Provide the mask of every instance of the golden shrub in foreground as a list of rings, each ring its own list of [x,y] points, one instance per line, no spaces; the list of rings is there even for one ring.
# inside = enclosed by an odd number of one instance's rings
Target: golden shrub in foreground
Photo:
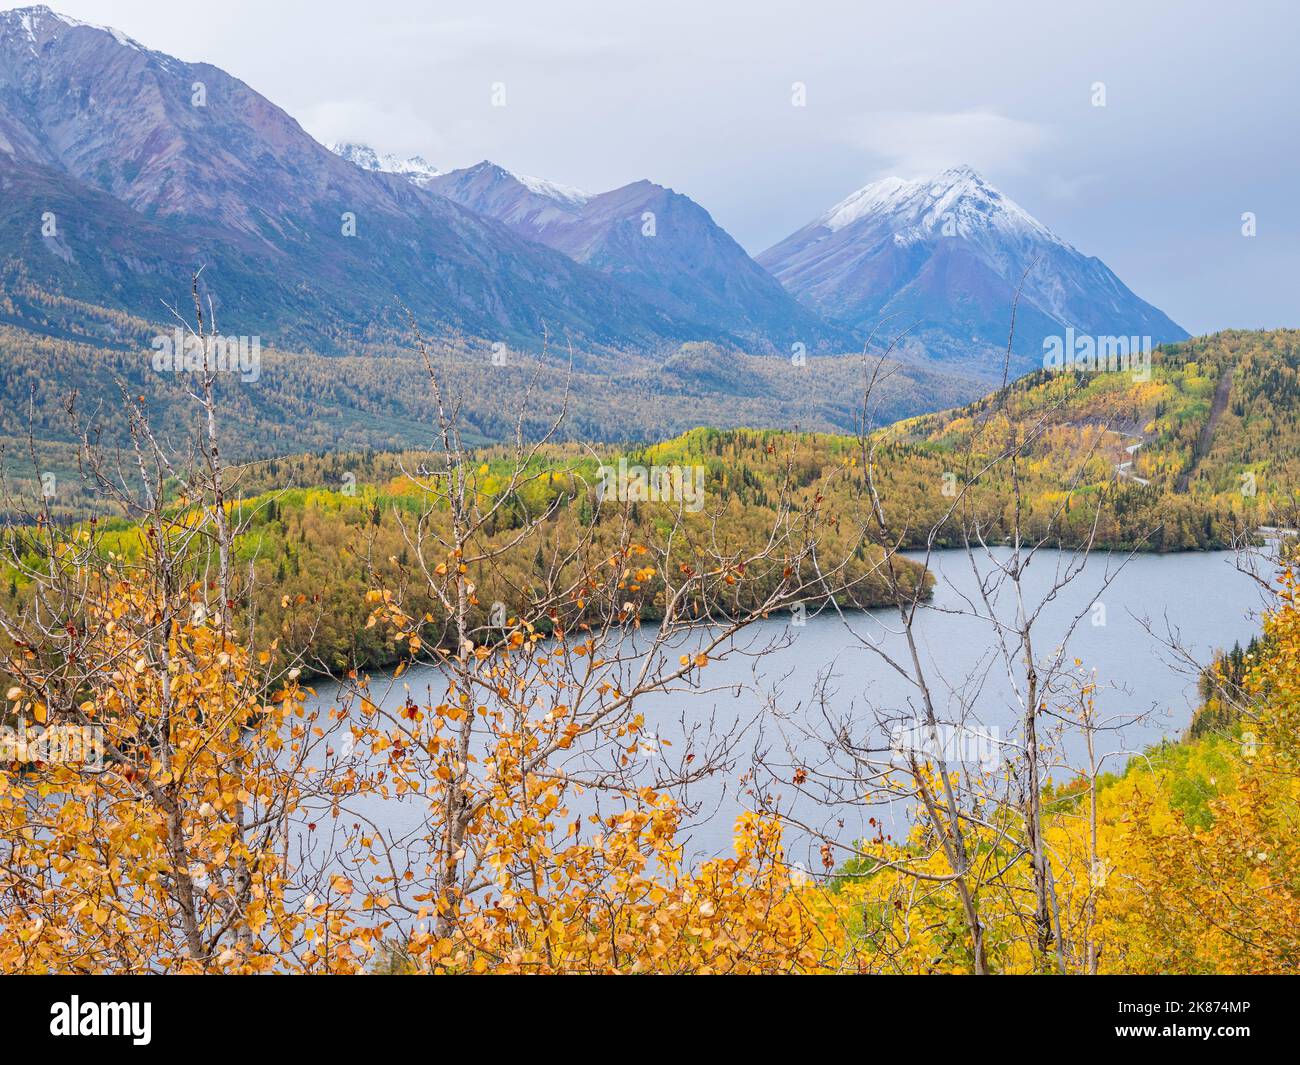
[[[920,825],[905,842],[863,846],[863,862],[828,890],[792,873],[782,853],[780,824],[747,814],[736,823],[735,854],[687,867],[679,840],[683,813],[670,797],[648,789],[613,792],[614,809],[583,817],[569,810],[579,787],[535,754],[565,729],[563,718],[479,709],[491,737],[473,784],[455,793],[474,810],[455,861],[464,874],[449,892],[436,865],[380,847],[370,834],[340,830],[356,857],[347,875],[300,866],[292,845],[308,799],[345,808],[348,796],[392,788],[429,802],[429,841],[439,839],[442,770],[457,753],[447,735],[462,706],[413,707],[403,732],[373,720],[337,721],[384,761],[380,776],[323,774],[306,755],[336,725],[313,717],[293,679],[268,695],[257,664],[217,622],[174,610],[129,581],[110,580],[92,601],[73,651],[21,650],[9,670],[22,680],[6,693],[9,712],[41,725],[73,723],[102,730],[105,769],[19,760],[0,766],[0,972],[366,972],[378,967],[420,973],[660,973],[965,972],[971,969],[970,946],[943,858]],[[1044,830],[1054,890],[1054,953],[1042,956],[1027,929],[1032,882],[1013,810],[992,808],[972,831],[973,871],[991,969],[1002,972],[1295,972],[1300,966],[1300,789],[1295,735],[1300,719],[1300,612],[1295,577],[1288,569],[1265,627],[1265,650],[1246,679],[1248,702],[1236,732],[1173,748],[1098,790],[1095,852],[1087,801],[1064,793],[1046,807]],[[642,722],[634,715],[617,735],[632,742]]]
[[[186,610],[111,572],[86,605],[82,623],[66,647],[18,651],[8,671],[22,679],[8,693],[8,711],[30,725],[83,729],[102,751],[102,771],[79,763],[14,760],[0,767],[0,972],[253,972],[286,967],[321,970],[356,968],[362,956],[345,911],[318,913],[288,900],[292,875],[284,833],[305,779],[287,746],[298,744],[305,731],[301,693],[292,681],[268,697],[248,656],[215,619]],[[311,946],[332,929],[335,935],[328,955]]]
[[[1006,810],[973,831],[979,894],[992,968],[998,972],[1143,973],[1293,973],[1300,970],[1300,779],[1297,756],[1300,721],[1300,596],[1292,569],[1282,572],[1277,603],[1265,620],[1264,651],[1247,678],[1242,721],[1228,733],[1161,749],[1098,790],[1095,857],[1086,797],[1048,803],[1043,830],[1051,860],[1058,953],[1043,959],[1030,947],[1026,901],[1033,890],[1028,863],[1017,859],[1018,827]],[[852,928],[848,948],[864,969],[908,973],[970,972],[971,961],[954,896],[941,882],[947,867],[919,826],[907,842],[866,851],[868,872],[848,878],[834,897]]]
[[[507,824],[496,860],[502,868],[539,867],[551,870],[543,881],[519,874],[503,875],[496,891],[459,907],[454,936],[442,939],[418,933],[407,943],[412,968],[424,971],[571,973],[808,973],[836,965],[844,945],[837,923],[814,911],[818,894],[795,886],[781,857],[779,824],[745,815],[736,824],[735,857],[712,859],[693,871],[682,870],[676,837],[679,813],[672,801],[647,791],[639,796],[641,807],[609,818],[590,841],[548,843],[521,819]]]
[[[78,680],[75,701],[63,683],[67,662],[29,651],[11,665],[24,680],[7,693],[10,712],[36,723],[71,723],[97,731],[105,757],[102,772],[81,764],[16,761],[0,766],[0,972],[363,972],[382,942],[411,970],[439,972],[800,972],[820,968],[841,949],[793,885],[781,857],[779,825],[745,816],[737,825],[736,855],[684,870],[677,838],[681,814],[671,800],[648,789],[625,796],[623,811],[601,819],[561,823],[566,784],[552,773],[522,771],[519,753],[536,742],[525,731],[498,734],[491,797],[466,840],[494,879],[459,896],[445,936],[433,936],[393,912],[385,887],[395,878],[374,873],[371,884],[333,872],[309,880],[292,846],[308,794],[339,802],[372,786],[351,776],[328,780],[303,754],[324,733],[292,680],[268,697],[249,655],[215,621],[172,610],[126,580],[112,580],[90,603],[78,651],[94,659]],[[389,744],[377,728],[356,729],[379,751]],[[395,879],[418,882],[427,869],[406,867]],[[344,831],[344,839],[364,850],[375,842]],[[439,738],[424,738],[426,753],[440,752]]]

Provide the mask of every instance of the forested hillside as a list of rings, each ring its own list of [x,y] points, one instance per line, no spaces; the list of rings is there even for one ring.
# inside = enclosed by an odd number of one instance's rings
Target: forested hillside
[[[441,529],[447,519],[445,507],[429,509],[427,484],[437,480],[438,458],[428,453],[371,453],[289,458],[253,465],[236,487],[242,495],[229,509],[231,524],[239,529],[234,562],[247,573],[255,608],[288,656],[305,655],[309,671],[326,673],[390,666],[404,653],[387,629],[366,626],[371,610],[366,593],[373,588],[418,588],[421,577],[410,546],[413,527]],[[793,450],[780,456],[761,451],[762,462],[740,466],[721,454],[703,459],[708,504],[693,514],[670,502],[601,503],[599,463],[574,446],[550,447],[532,464],[530,484],[514,489],[484,533],[486,541],[506,548],[505,556],[473,573],[477,590],[471,612],[474,627],[489,630],[493,603],[507,604],[512,617],[534,594],[556,557],[576,557],[578,541],[590,535],[594,551],[611,550],[619,537],[630,535],[650,547],[675,538],[685,553],[744,557],[760,550],[785,509],[812,514],[823,489],[834,482],[834,472],[822,473],[817,454],[792,437]],[[834,521],[817,533],[827,557],[850,554],[855,586],[837,598],[844,607],[877,606],[889,601],[878,568],[883,552],[848,521]],[[473,488],[486,501],[496,501],[509,486],[510,451],[499,448],[481,453]],[[131,559],[141,555],[142,530],[119,517],[93,523],[93,534],[102,549]],[[652,576],[633,583],[638,619],[656,620],[663,615],[662,581]],[[0,605],[20,611],[30,590],[15,564],[0,564]],[[779,566],[765,575],[752,572],[740,592],[746,607],[762,600],[782,577]],[[34,528],[12,532],[6,543],[27,566],[36,563],[39,532]],[[547,544],[513,545],[519,530],[544,517]],[[416,616],[431,615],[438,603],[417,589],[411,604]],[[922,583],[923,568],[898,560],[908,582]],[[421,638],[436,645],[445,638],[437,625],[430,625]],[[650,462],[648,454],[632,453],[629,460]],[[276,483],[315,486],[275,489]]]
[[[496,351],[484,342],[453,338],[440,342],[431,354],[461,406],[466,441],[483,444],[513,437],[515,399],[527,393],[531,400],[524,428],[538,435],[568,406],[562,432],[567,439],[617,442],[659,439],[698,425],[766,425],[826,430],[851,428],[865,372],[861,357],[809,357],[803,366],[781,357],[740,355],[708,344],[686,344],[665,360],[627,355],[613,363],[578,351],[571,354],[562,337],[554,337],[544,362],[514,350]],[[30,481],[33,470],[28,434],[33,436],[42,472],[53,472],[63,487],[53,502],[56,514],[69,519],[95,509],[95,493],[81,494],[74,446],[83,436],[109,447],[127,443],[123,403],[145,410],[167,440],[184,441],[196,422],[190,394],[195,375],[155,371],[152,344],[171,327],[68,301],[42,297],[43,333],[7,322],[6,296],[0,292],[0,439],[7,476]],[[430,440],[432,416],[424,365],[412,348],[374,342],[333,357],[263,346],[255,381],[224,373],[214,383],[228,417],[225,447],[232,460],[247,461],[302,452],[401,449]],[[879,391],[880,413],[891,419],[977,395],[978,387],[960,378],[890,363]]]
[[[688,517],[695,529],[716,529],[737,545],[753,545],[790,490],[795,508],[819,504],[833,520],[830,535],[847,545],[854,536],[909,549],[959,546],[975,527],[986,541],[999,542],[1011,531],[1019,488],[1023,533],[1058,545],[1163,551],[1228,547],[1252,539],[1261,526],[1294,527],[1300,438],[1296,409],[1300,332],[1225,333],[1160,350],[1149,381],[1134,381],[1128,374],[1032,375],[970,406],[904,421],[860,437],[774,430],[697,429],[650,447],[550,445],[531,460],[536,480],[501,514],[500,534],[555,505],[557,536],[602,522],[598,469],[603,462],[704,468],[704,510]],[[364,450],[291,455],[246,464],[232,482],[236,524],[245,524],[238,557],[256,572],[260,610],[324,671],[392,664],[398,651],[382,634],[366,630],[365,590],[410,580],[401,519],[419,516],[421,471],[439,468],[434,452]],[[70,441],[54,451],[58,480],[50,511],[74,520],[96,510],[125,551],[134,535],[124,518],[112,519],[103,496],[81,487],[76,447]],[[309,415],[296,409],[245,408],[252,394],[235,386],[222,393],[233,401],[241,447],[247,448]],[[502,488],[509,449],[484,446],[478,490],[490,498]],[[370,375],[339,382],[379,412],[393,380],[371,369]],[[25,381],[37,388],[37,406],[55,422],[55,395],[31,361],[29,374],[7,378],[12,402]],[[868,463],[887,507],[887,530],[871,529],[863,474]],[[632,515],[651,534],[660,504],[633,504]],[[12,573],[0,580],[0,593],[15,605],[25,591]],[[425,434],[415,418],[389,417],[390,431]],[[534,557],[513,559],[516,587],[525,588]],[[1013,428],[1021,434],[1016,465],[1002,461]],[[355,440],[349,421],[334,422],[333,443]],[[860,603],[880,603],[880,586],[867,579]],[[31,484],[24,484],[31,515],[40,510]],[[480,596],[484,604],[510,597],[495,588]],[[68,357],[75,345],[46,349],[51,358]],[[640,609],[647,620],[655,615],[653,596]],[[286,357],[286,370],[305,374],[308,369]],[[27,443],[10,439],[21,464]],[[86,405],[95,380],[89,377],[80,403]]]
[[[0,884],[0,967],[7,971],[210,971],[1115,972],[1288,971],[1296,966],[1295,816],[1296,597],[1284,546],[1274,608],[1252,653],[1228,653],[1205,676],[1194,738],[1148,750],[1119,777],[1051,753],[1066,734],[1098,736],[1093,681],[1036,609],[999,615],[996,602],[1022,602],[1027,543],[1165,550],[1251,540],[1261,525],[1292,523],[1297,334],[1229,333],[1159,351],[1149,381],[1118,374],[1034,375],[967,407],[840,436],[790,430],[697,428],[657,444],[463,446],[432,361],[425,369],[441,449],[327,451],[222,465],[216,423],[229,389],[193,391],[188,447],[174,454],[152,435],[138,396],[116,446],[62,445],[87,477],[80,518],[54,512],[60,496],[10,501],[0,599],[8,722],[97,730],[106,769],[92,778],[21,746],[0,774],[0,836],[9,850]],[[646,697],[711,691],[714,663],[771,651],[781,634],[739,646],[734,638],[771,617],[881,607],[911,646],[932,578],[897,550],[977,542],[1011,544],[971,618],[992,626],[990,660],[1014,688],[1012,723],[987,764],[896,739],[897,712],[853,691],[847,717],[822,683],[761,710],[762,729],[793,729],[801,746],[753,754],[732,857],[682,860],[691,784],[736,773],[734,733],[700,719],[646,782],[644,751],[662,752],[642,710]],[[937,701],[964,716],[986,696],[978,672],[946,699],[920,655],[890,659],[938,730]],[[419,829],[364,823],[357,804],[420,801]],[[610,479],[610,469],[670,470],[667,499]],[[811,834],[816,873],[791,864],[781,842],[787,829]],[[822,800],[820,822],[799,821],[779,800],[790,789]],[[304,680],[326,671],[340,680],[330,705],[309,705]],[[910,810],[905,834],[887,833],[873,815],[888,803]],[[426,669],[422,696],[403,686],[410,666]],[[849,814],[876,831],[864,839],[844,832]],[[316,847],[290,866],[284,855],[307,839]]]
[[[1061,507],[1066,528],[1074,536],[1095,535],[1099,543],[1162,550],[1224,546],[1262,526],[1295,526],[1300,466],[1300,331],[1229,331],[1156,349],[1147,381],[1126,372],[1032,374],[972,405],[898,423],[881,434],[878,454],[887,492],[916,502],[920,527],[943,511],[932,487],[951,471],[964,483],[968,472],[979,473],[979,488],[969,493],[972,512],[984,518],[991,536],[1004,529],[1013,483],[1009,464],[989,468],[989,459],[1009,444],[1012,425],[1022,435],[1022,460],[1015,468],[1031,518],[1043,524]]]

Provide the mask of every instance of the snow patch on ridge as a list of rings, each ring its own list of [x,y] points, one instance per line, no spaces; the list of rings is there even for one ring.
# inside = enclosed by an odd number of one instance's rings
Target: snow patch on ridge
[[[593,198],[592,194],[572,186],[565,185],[540,178],[511,172],[514,178],[534,193],[565,204],[580,206],[588,202]]]
[[[16,25],[23,31],[27,39],[34,49],[37,42],[36,32],[38,28],[44,28],[50,23],[73,28],[86,28],[109,34],[117,44],[139,51],[147,51],[143,45],[117,30],[111,27],[88,23],[59,13],[44,5],[36,5],[0,13],[0,22],[6,22],[11,26]]]
[[[442,173],[419,155],[405,158],[389,154],[380,154],[368,145],[345,142],[338,142],[328,145],[330,151],[363,169],[402,176],[417,184],[423,184]]]

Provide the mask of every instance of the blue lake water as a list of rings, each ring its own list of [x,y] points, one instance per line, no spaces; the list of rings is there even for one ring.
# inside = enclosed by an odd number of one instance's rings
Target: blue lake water
[[[918,705],[918,691],[870,649],[873,645],[902,661],[908,652],[896,612],[883,610],[842,616],[774,617],[753,626],[700,674],[708,690],[653,695],[637,703],[653,736],[636,767],[638,780],[651,784],[680,766],[689,750],[703,763],[711,735],[727,749],[721,768],[679,791],[690,808],[686,851],[692,858],[730,853],[735,816],[756,804],[759,792],[804,825],[848,841],[871,833],[870,816],[896,836],[906,831],[909,810],[895,803],[870,808],[818,798],[790,785],[794,766],[808,765],[816,777],[836,772],[819,738],[844,722],[865,745],[887,750],[890,740],[876,720],[909,716]],[[1238,570],[1239,556],[1226,552],[1128,556],[1093,553],[1076,578],[1042,609],[1035,636],[1035,659],[1050,659],[1072,619],[1082,616],[1065,648],[1070,669],[1087,673],[1096,683],[1097,719],[1117,726],[1097,735],[1097,752],[1111,756],[1103,768],[1119,770],[1130,752],[1184,731],[1197,701],[1195,664],[1258,633],[1267,595],[1258,582]],[[988,610],[978,595],[982,577],[1011,554],[997,547],[972,570],[970,556],[960,551],[937,552],[930,563],[937,580],[934,599],[919,611],[914,630],[940,720],[1015,743],[1021,713],[990,623],[968,613]],[[422,830],[427,806],[417,799],[367,799],[352,810],[397,839]],[[372,696],[390,705],[441,697],[436,670],[416,668],[397,679],[373,678]],[[1023,579],[1026,609],[1034,610],[1075,555],[1045,550],[1036,555]],[[1052,748],[1057,780],[1084,763],[1085,748],[1078,730],[1065,729]],[[817,868],[815,836],[796,827],[786,834],[789,859]],[[574,770],[594,768],[609,750],[569,755]],[[992,607],[997,617],[1012,621],[1016,605],[1006,591]],[[570,805],[586,813],[602,807],[595,792]],[[328,703],[339,698],[336,685],[322,684],[316,699]]]

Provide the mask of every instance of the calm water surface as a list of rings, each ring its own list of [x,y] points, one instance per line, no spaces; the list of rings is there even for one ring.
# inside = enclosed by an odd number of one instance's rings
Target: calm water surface
[[[661,752],[647,751],[637,777],[649,784],[692,750],[702,764],[710,736],[726,738],[726,766],[680,794],[694,811],[687,832],[687,853],[694,857],[730,853],[735,815],[754,805],[754,780],[800,820],[847,840],[869,834],[865,819],[873,815],[895,835],[906,831],[907,811],[898,805],[872,809],[823,806],[776,784],[754,763],[765,762],[788,780],[790,766],[824,764],[824,748],[809,735],[843,721],[864,736],[880,731],[877,747],[890,743],[874,723],[880,710],[909,716],[918,692],[865,645],[865,640],[898,657],[907,653],[896,613],[880,610],[846,617],[808,616],[803,626],[775,618],[749,628],[731,653],[702,671],[710,690],[651,697],[638,704]],[[1074,581],[1043,609],[1035,648],[1038,661],[1050,656],[1073,617],[1084,615],[1066,645],[1071,669],[1076,658],[1096,682],[1098,715],[1121,726],[1098,736],[1098,750],[1115,755],[1105,768],[1121,769],[1127,754],[1185,729],[1196,703],[1196,671],[1166,644],[1177,643],[1198,662],[1257,633],[1264,601],[1260,585],[1237,569],[1237,557],[1229,552],[1131,557],[1094,554]],[[937,579],[934,600],[919,614],[915,630],[942,721],[957,722],[1015,741],[1020,715],[989,621],[963,615],[978,598],[979,581],[965,552],[949,551],[935,554],[930,565]],[[421,830],[426,806],[418,801],[368,799],[356,810],[396,837]],[[1028,608],[1036,608],[1073,555],[1041,551],[1026,572],[1025,586]],[[438,680],[434,670],[411,669],[397,682],[372,681],[372,694],[384,692],[387,705],[426,697]],[[1083,739],[1072,729],[1057,741],[1058,778],[1069,776],[1064,763],[1083,764]],[[793,829],[787,836],[789,858],[814,867],[815,846],[807,834]],[[1004,621],[1015,617],[1009,591],[994,606]],[[334,685],[319,686],[317,701],[331,703],[339,697]],[[575,805],[587,811],[598,808],[590,794]],[[985,557],[978,567],[985,574],[994,564]],[[995,549],[993,558],[1005,561],[1009,552]]]

